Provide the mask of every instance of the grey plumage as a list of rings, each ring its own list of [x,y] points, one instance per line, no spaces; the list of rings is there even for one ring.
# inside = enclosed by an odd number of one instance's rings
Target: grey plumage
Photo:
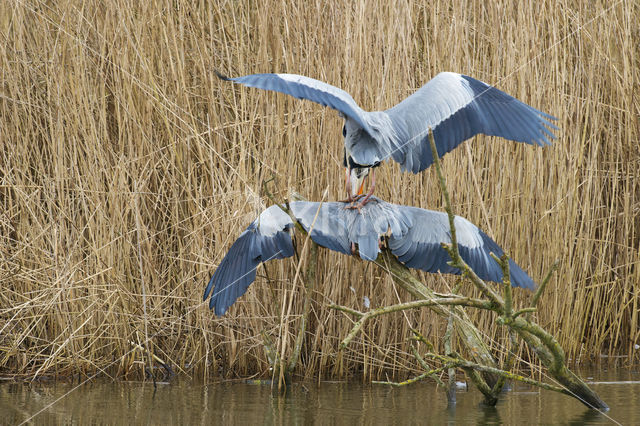
[[[373,197],[370,202],[361,208],[361,213],[352,209],[345,209],[345,202],[328,202],[324,203],[300,201],[290,203],[291,211],[297,220],[309,234],[312,240],[319,245],[344,254],[351,254],[351,244],[355,243],[361,259],[372,261],[376,259],[380,251],[379,242],[382,237],[386,237],[388,246],[394,255],[406,266],[426,271],[459,274],[459,270],[448,265],[449,256],[439,244],[450,241],[448,218],[445,213],[392,204]],[[242,233],[223,259],[205,289],[204,300],[210,297],[209,308],[215,308],[216,315],[221,315],[243,294],[255,279],[257,266],[262,262],[293,256],[293,248],[290,231],[294,228],[291,218],[277,206],[270,206]],[[502,255],[503,251],[496,243],[469,221],[456,215],[455,222],[460,254],[479,277],[485,280],[498,282],[502,281],[502,271],[488,254]],[[516,263],[510,260],[511,285],[533,290],[536,284]]]
[[[557,118],[536,109],[485,83],[464,75],[443,71],[413,94],[395,106],[385,111],[366,112],[360,107],[347,92],[326,83],[304,76],[289,74],[256,74],[233,78],[220,77],[246,86],[285,93],[300,99],[306,99],[340,111],[345,117],[345,152],[347,157],[360,166],[370,167],[392,157],[403,169],[417,173],[434,163],[428,141],[428,129],[432,128],[439,157],[450,151],[467,139],[479,134],[491,135],[529,144],[546,145],[555,137],[548,129],[558,129],[551,121]]]

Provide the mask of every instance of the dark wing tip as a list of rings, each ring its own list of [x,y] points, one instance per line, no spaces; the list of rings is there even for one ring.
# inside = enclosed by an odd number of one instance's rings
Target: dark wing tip
[[[535,291],[537,286],[531,277],[518,265],[511,259],[509,259],[510,277],[511,282],[512,286],[527,289],[531,291]]]
[[[217,70],[214,70],[214,72],[218,78],[219,78],[225,81],[232,81],[232,79],[225,75],[221,73]]]

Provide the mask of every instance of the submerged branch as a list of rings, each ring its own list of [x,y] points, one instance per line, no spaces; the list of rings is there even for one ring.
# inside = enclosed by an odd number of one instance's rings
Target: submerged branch
[[[450,366],[447,371],[448,377],[448,383],[446,390],[448,405],[451,406],[455,405],[456,401],[456,388],[455,379],[456,371],[454,366]],[[453,352],[452,342],[453,338],[454,324],[454,313],[451,309],[449,316],[447,320],[447,327],[443,338],[444,340],[444,347],[445,353],[449,353]]]
[[[478,364],[461,358],[454,354],[452,354],[457,356],[445,356],[433,353],[428,353],[424,356],[464,369],[472,369],[476,371],[486,372],[504,377],[507,379],[519,381],[531,385],[544,389],[562,393],[566,395],[573,396],[567,389],[542,382],[532,379],[500,369]],[[487,389],[490,393],[491,389]]]

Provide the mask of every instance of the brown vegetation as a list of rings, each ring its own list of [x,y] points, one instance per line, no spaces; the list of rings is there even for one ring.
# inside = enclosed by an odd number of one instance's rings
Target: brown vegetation
[[[572,361],[600,360],[600,354],[624,355],[627,362],[637,362],[640,339],[640,200],[639,5],[635,2],[426,2],[235,2],[164,1],[48,2],[15,0],[0,3],[0,374],[27,376],[102,371],[112,374],[136,372],[147,330],[149,350],[191,375],[247,376],[268,370],[261,331],[275,339],[282,354],[291,350],[302,308],[302,280],[293,283],[298,259],[268,263],[248,293],[222,318],[216,318],[201,301],[204,285],[232,242],[265,205],[260,183],[275,175],[282,198],[294,189],[309,199],[343,198],[341,122],[335,111],[288,97],[232,85],[216,79],[214,68],[234,76],[259,72],[292,72],[318,78],[347,90],[365,110],[390,108],[441,71],[456,71],[481,79],[560,119],[557,141],[545,149],[479,136],[443,158],[443,168],[456,212],[480,226],[538,281],[558,256],[563,262],[539,305],[538,322],[555,334]],[[321,249],[306,339],[297,371],[306,377],[343,377],[355,374],[367,380],[387,374],[403,377],[415,367],[406,339],[415,325],[434,342],[439,342],[446,325],[427,310],[374,319],[344,352],[337,349],[353,323],[327,306],[332,302],[360,309],[365,294],[376,308],[408,299],[379,267]],[[378,196],[392,202],[441,210],[442,202],[433,170],[410,176],[390,162],[380,167]],[[503,333],[487,315],[476,313],[479,326],[500,352]],[[454,281],[449,277],[420,275],[429,286],[446,294]],[[532,296],[516,290],[516,302]],[[469,284],[460,293],[474,293]]]

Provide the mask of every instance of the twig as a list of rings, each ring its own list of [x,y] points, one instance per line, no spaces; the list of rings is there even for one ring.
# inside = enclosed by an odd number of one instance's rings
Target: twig
[[[169,376],[170,377],[176,376],[173,370],[169,364],[164,362],[164,361],[155,354],[151,353],[151,357],[163,367]],[[138,349],[143,353],[146,353],[146,349],[139,344],[129,339],[129,343]]]
[[[410,348],[412,353],[422,367],[422,368],[428,372],[433,371],[423,358],[420,355],[416,347],[412,345],[411,346]],[[436,372],[432,372],[431,374],[427,374],[429,375],[440,385],[444,387],[444,384],[440,378],[438,377]],[[444,371],[444,367],[442,370],[437,373]],[[449,369],[449,366],[446,366],[446,369]]]
[[[418,342],[425,344],[425,345],[429,351],[433,351],[434,347],[432,343],[425,338],[417,329],[413,328],[411,330],[413,334],[412,339]]]
[[[526,313],[532,313],[537,311],[537,308],[523,308],[523,309],[516,311],[513,315],[512,314],[513,318],[517,318],[517,317]]]
[[[501,267],[503,275],[503,287],[504,309],[504,315],[511,317],[513,309],[512,306],[513,306],[512,289],[510,279],[509,259],[505,252],[499,259],[494,253],[490,253],[490,255],[496,262]]]
[[[428,377],[432,377],[438,380],[437,375],[438,374],[449,368],[449,365],[445,365],[445,366],[430,370],[415,377],[401,382],[377,381],[372,381],[373,384],[378,384],[394,386],[398,387],[405,386],[415,383],[424,379]]]
[[[535,308],[539,299],[547,285],[552,275],[558,268],[560,264],[560,259],[556,259],[549,269],[545,277],[539,286],[531,302],[531,307]]]

